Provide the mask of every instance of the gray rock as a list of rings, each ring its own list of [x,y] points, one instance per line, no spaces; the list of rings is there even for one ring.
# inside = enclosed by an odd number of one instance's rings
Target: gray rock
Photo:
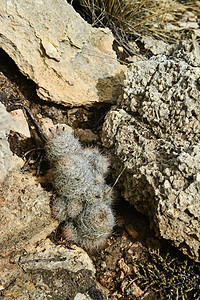
[[[190,44],[177,47],[164,55],[157,55],[146,61],[140,61],[132,64],[126,74],[124,96],[119,101],[117,106],[113,107],[106,117],[103,128],[102,137],[104,146],[110,148],[116,159],[114,166],[117,170],[126,167],[120,181],[123,196],[141,212],[149,216],[152,227],[156,230],[157,234],[172,242],[176,246],[193,258],[199,261],[200,233],[200,124],[200,100],[199,76],[200,68],[197,63],[199,59],[197,54],[200,50],[198,45]]]
[[[106,291],[97,284],[95,277],[95,269],[91,260],[85,251],[78,247],[74,246],[67,248],[63,245],[56,245],[48,239],[41,240],[34,244],[30,244],[24,247],[22,252],[14,253],[8,258],[4,258],[0,259],[0,266],[2,271],[0,275],[2,295],[11,299],[74,299],[107,299]]]
[[[16,168],[18,166],[22,165],[22,160],[16,156],[14,156],[10,149],[8,141],[8,136],[11,129],[15,129],[20,123],[20,121],[15,119],[14,123],[12,117],[6,110],[6,109],[2,103],[0,103],[0,183],[1,183],[9,171]]]
[[[91,298],[89,296],[79,293],[75,296],[74,300],[90,300]]]
[[[74,105],[78,106],[98,102],[115,102],[120,94],[123,75],[121,72],[127,68],[121,65],[118,61],[115,53],[112,48],[114,38],[110,30],[99,28],[94,28],[82,19],[79,14],[75,12],[71,5],[64,0],[52,0],[45,2],[41,1],[21,0],[2,0],[0,10],[0,47],[15,61],[21,72],[36,83],[38,96],[42,99],[69,106]]]
[[[20,248],[31,241],[37,240],[49,234],[57,227],[58,223],[51,216],[49,204],[50,196],[47,192],[43,190],[40,184],[32,174],[24,174],[19,170],[23,165],[23,160],[12,153],[9,146],[8,137],[10,130],[16,131],[27,136],[29,136],[28,126],[22,111],[18,110],[8,113],[3,104],[0,103],[0,184],[0,226],[0,254],[3,255]]]

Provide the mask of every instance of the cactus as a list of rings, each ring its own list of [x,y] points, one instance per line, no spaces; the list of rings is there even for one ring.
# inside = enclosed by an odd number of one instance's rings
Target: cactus
[[[48,139],[46,143],[45,148],[47,155],[48,160],[53,164],[55,163],[61,158],[65,155],[74,153],[78,154],[82,154],[83,151],[79,142],[78,139],[73,136],[69,131],[65,130],[59,131],[59,133],[58,130],[54,133],[52,133],[52,136]]]
[[[58,220],[62,222],[63,221],[65,221],[68,215],[67,214],[66,207],[67,209],[66,204],[66,202],[62,199],[58,197],[52,201],[51,206],[51,212],[53,217]]]
[[[77,243],[78,243],[78,234],[77,230],[73,224],[68,222],[66,222],[62,229],[62,231],[63,235],[66,240],[71,241]]]
[[[77,219],[75,219],[73,224],[67,221],[63,228],[63,235],[67,240],[75,242],[87,249],[92,249],[97,248],[105,243],[106,239],[112,232],[113,228],[115,224],[115,220],[111,208],[107,205],[103,203],[98,203],[100,204],[95,204],[87,205],[84,210]],[[76,226],[72,225],[75,224]]]
[[[94,182],[94,179],[90,170],[88,167],[87,161],[82,159],[83,158],[79,155],[73,154],[69,155],[70,154],[63,156],[63,158],[58,161],[54,168],[54,184],[55,188],[59,194],[59,195],[63,195],[68,196],[75,195],[79,196],[85,192]]]
[[[67,199],[63,199],[63,201],[66,201],[66,210],[68,218],[73,219],[77,217],[79,215],[80,215],[83,209],[84,205],[83,205],[84,203],[81,198],[82,197],[73,197],[69,198],[69,196]]]
[[[84,150],[84,154],[91,166],[93,172],[95,176],[96,177],[100,176],[104,177],[108,170],[108,168],[110,164],[108,158],[101,154],[97,148],[87,148],[85,149]]]
[[[98,238],[96,239],[100,239],[108,236],[112,230],[113,227],[115,222],[113,214],[111,209],[109,206],[105,204],[100,202],[101,203],[98,203],[87,205],[85,209],[77,222],[80,228],[81,236],[84,238],[88,237],[87,238],[92,240]]]
[[[115,222],[111,206],[113,198],[110,187],[105,183],[104,178],[109,166],[109,162],[107,158],[101,154],[97,148],[82,148],[78,140],[68,131],[56,131],[47,141],[45,146],[46,154],[52,169],[52,182],[58,196],[52,203],[52,213],[53,217],[60,221],[65,221],[62,232],[65,239],[76,243],[87,249],[92,249],[98,247],[104,243],[106,239],[112,232]]]

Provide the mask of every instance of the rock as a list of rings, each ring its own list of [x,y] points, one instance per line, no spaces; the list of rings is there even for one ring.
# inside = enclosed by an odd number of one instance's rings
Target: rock
[[[75,134],[82,143],[86,143],[97,142],[99,138],[98,137],[98,136],[89,129],[85,129],[77,128],[74,132]]]
[[[96,102],[109,102],[114,103],[117,99],[121,91],[123,72],[126,67],[119,64],[115,53],[112,48],[114,38],[110,30],[101,28],[94,28],[81,18],[79,14],[75,12],[71,5],[64,0],[51,0],[46,2],[26,0],[26,2],[19,0],[3,0],[1,4],[0,13],[0,47],[14,60],[21,72],[36,83],[38,96],[45,100],[68,106],[74,105],[79,106]]]
[[[90,300],[91,298],[89,296],[79,293],[75,296],[74,300]]]
[[[0,103],[0,183],[1,183],[9,171],[11,171],[16,168],[22,166],[22,160],[11,152],[8,141],[8,137],[10,130],[15,130],[15,128],[19,128],[20,120],[23,120],[23,117],[17,120],[18,119],[11,118],[11,116],[6,110],[6,109],[2,103]]]
[[[12,127],[9,128],[16,132],[24,136],[29,137],[30,137],[30,133],[27,121],[22,110],[20,109],[16,109],[18,110],[11,111],[9,114],[12,120]]]
[[[52,270],[61,268],[66,269],[73,272],[77,272],[83,269],[87,269],[93,273],[95,273],[95,269],[91,260],[85,251],[79,247],[74,245],[69,248],[67,248],[62,245],[56,245],[48,238],[44,240],[40,240],[40,242],[34,246],[31,243],[24,247],[25,251],[26,251],[26,255],[17,255],[15,258],[14,263],[17,263],[23,266],[24,271],[31,270],[36,270],[41,269]]]
[[[28,243],[39,240],[52,232],[58,226],[58,222],[54,220],[51,216],[49,204],[50,196],[41,186],[37,179],[32,174],[28,173],[23,174],[20,170],[23,165],[23,160],[12,153],[7,140],[10,130],[19,132],[24,135],[29,136],[28,126],[22,111],[18,110],[8,113],[3,105],[0,102],[0,146],[1,150],[0,167],[1,168],[0,173],[1,184],[0,191],[0,218],[1,222],[0,231],[0,255],[6,255],[14,250],[19,249]]]
[[[125,263],[124,258],[120,258],[122,259],[119,259],[117,263],[118,263],[119,268],[124,271],[125,274],[130,274],[130,267]]]
[[[112,166],[119,172],[125,166],[126,168],[119,181],[124,198],[134,205],[138,211],[149,216],[151,224],[157,234],[170,241],[195,260],[199,260],[200,234],[200,207],[199,203],[200,187],[200,118],[199,59],[200,47],[196,44],[182,44],[165,54],[154,56],[147,61],[140,61],[132,64],[126,74],[124,96],[118,101],[118,105],[112,108],[106,117],[102,133],[102,140],[105,147],[110,148],[116,159]]]
[[[134,281],[133,281],[130,286],[129,289],[129,293],[135,296],[135,297],[139,297],[137,298],[141,297],[144,293],[140,288],[139,285],[138,287]]]
[[[5,254],[15,250],[19,250],[31,241],[37,241],[51,233],[58,226],[58,222],[54,220],[51,216],[50,208],[49,204],[50,200],[50,196],[41,186],[35,177],[29,173],[23,174],[19,171],[14,171],[9,173],[2,184],[0,208],[0,218],[1,222],[0,233],[0,242],[1,246],[0,251],[0,255]]]
[[[144,49],[151,51],[153,55],[161,54],[162,53],[171,48],[171,46],[163,41],[162,40],[158,40],[153,38],[149,36],[143,36],[141,39],[141,41],[144,45]]]
[[[55,299],[107,299],[106,293],[104,291],[96,282],[94,275],[95,275],[95,270],[92,262],[86,252],[77,246],[73,246],[69,249],[62,245],[56,245],[49,239],[40,240],[37,244],[30,244],[24,248],[22,252],[14,253],[10,259],[6,258],[0,260],[0,267],[3,267],[3,273],[1,273],[1,281],[4,285],[2,289],[2,295],[11,299],[33,299],[46,299],[50,298]],[[93,298],[94,294],[97,296]]]
[[[76,108],[68,109],[67,115],[68,123],[71,127],[76,128],[84,126],[88,121],[89,114],[88,110],[85,109],[81,107],[82,108],[78,107],[80,108]]]

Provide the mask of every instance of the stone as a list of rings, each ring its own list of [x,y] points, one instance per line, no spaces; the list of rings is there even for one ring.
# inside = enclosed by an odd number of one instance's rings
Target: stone
[[[22,110],[23,109],[18,109],[10,112],[9,114],[12,120],[12,127],[10,127],[10,129],[26,137],[30,137],[30,133],[27,121]]]
[[[160,53],[166,52],[166,50],[170,49],[171,46],[163,41],[155,39],[150,36],[142,36],[141,41],[144,45],[144,49],[151,51],[153,55],[162,54]]]
[[[75,296],[74,300],[89,300],[92,298],[88,296],[80,293],[79,293]]]
[[[14,61],[22,73],[35,82],[38,95],[41,99],[68,106],[78,106],[100,102],[106,102],[115,103],[121,91],[123,76],[123,71],[127,68],[119,63],[112,47],[114,37],[109,29],[98,28],[94,28],[81,18],[81,17],[66,0],[52,0],[45,2],[41,1],[21,0],[3,0],[0,9],[0,46]]]
[[[0,275],[1,285],[1,292],[4,297],[17,297],[17,299],[46,299],[50,298],[55,299],[107,299],[105,291],[97,283],[95,279],[95,269],[91,260],[84,250],[76,246],[68,248],[63,245],[55,245],[50,239],[46,238],[47,239],[42,239],[35,244],[31,243],[24,247],[22,251],[14,252],[10,257],[2,258],[0,260],[0,266],[2,271]],[[92,298],[95,294],[96,298]]]
[[[11,130],[15,132],[15,131],[25,136],[30,136],[26,120],[21,110],[17,110],[10,113],[7,112],[3,104],[0,103],[0,146],[1,150],[0,165],[1,170],[0,171],[1,184],[0,189],[0,218],[1,222],[0,231],[0,254],[5,255],[17,249],[21,249],[25,244],[36,241],[49,234],[58,227],[58,222],[51,217],[49,202],[50,202],[50,193],[48,194],[41,186],[37,179],[30,173],[22,173],[20,170],[23,165],[23,160],[12,153],[8,141],[8,136]]]
[[[132,224],[127,224],[125,227],[125,228],[130,236],[134,239],[137,239],[138,235],[138,233],[134,228]]]
[[[75,136],[78,137],[79,141],[83,143],[89,143],[94,142],[94,143],[98,141],[98,136],[89,129],[86,129],[78,128],[74,130]]]
[[[146,61],[139,61],[132,64],[126,74],[124,94],[106,116],[102,132],[102,140],[105,147],[109,148],[115,159],[112,167],[119,173],[125,166],[125,170],[122,174],[119,183],[124,198],[134,205],[137,210],[149,216],[151,226],[155,229],[156,234],[170,241],[177,247],[192,258],[199,261],[200,235],[200,184],[199,180],[200,168],[200,118],[199,59],[200,47],[195,43],[174,46],[174,48],[164,54],[157,55]]]
[[[50,205],[49,206],[50,198],[50,194],[42,188],[36,177],[29,173],[23,173],[18,170],[9,173],[2,184],[0,198],[1,198],[0,207],[0,218],[1,222],[0,231],[0,254],[3,255],[16,250],[19,250],[31,241],[36,242],[50,234],[51,232],[57,228],[58,224],[51,216]]]
[[[21,126],[19,125],[24,118],[23,116],[19,115],[15,119],[16,113],[14,117],[14,115],[9,114],[6,110],[5,106],[1,103],[0,104],[0,184],[4,179],[10,170],[11,171],[16,168],[20,168],[21,165],[22,167],[22,160],[11,152],[8,141],[8,136],[10,132],[10,130],[20,129],[22,130]]]

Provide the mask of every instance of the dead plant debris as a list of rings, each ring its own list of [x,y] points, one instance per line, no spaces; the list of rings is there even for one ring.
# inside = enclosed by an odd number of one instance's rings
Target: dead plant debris
[[[168,43],[175,43],[185,38],[196,38],[199,34],[200,1],[196,0],[190,1],[166,0],[103,0],[68,0],[81,15],[86,20],[95,27],[109,27],[112,31],[119,45],[122,45],[127,51],[132,52],[129,42],[137,39],[143,36],[150,36]]]

